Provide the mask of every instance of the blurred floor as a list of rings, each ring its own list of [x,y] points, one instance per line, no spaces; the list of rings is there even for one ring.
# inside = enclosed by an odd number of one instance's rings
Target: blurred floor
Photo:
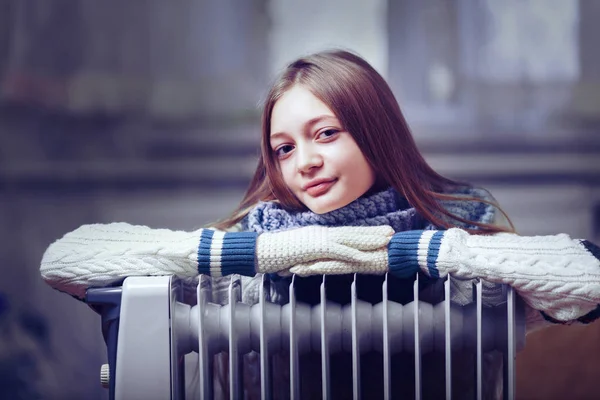
[[[561,400],[570,399],[577,400],[600,399],[600,320],[586,326],[556,326],[530,334],[527,338],[525,349],[517,355],[517,399],[528,399]]]

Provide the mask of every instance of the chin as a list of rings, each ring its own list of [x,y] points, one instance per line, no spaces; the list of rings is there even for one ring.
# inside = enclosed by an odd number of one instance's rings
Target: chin
[[[307,205],[307,206],[310,210],[316,214],[325,214],[332,211],[339,209],[347,205],[346,203],[326,203],[324,204],[317,204]]]
[[[337,208],[321,208],[323,207],[315,208],[311,208],[309,207],[310,210],[316,214],[320,215],[325,214],[336,209]]]

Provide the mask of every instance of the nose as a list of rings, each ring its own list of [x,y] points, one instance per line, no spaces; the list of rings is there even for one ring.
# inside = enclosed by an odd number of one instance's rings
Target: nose
[[[311,146],[310,145],[306,145],[297,148],[297,168],[298,172],[305,173],[310,172],[313,168],[317,168],[323,166],[323,160],[322,155]]]

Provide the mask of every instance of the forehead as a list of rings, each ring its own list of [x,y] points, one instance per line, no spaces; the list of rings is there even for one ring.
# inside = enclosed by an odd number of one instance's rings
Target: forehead
[[[316,117],[324,115],[334,117],[335,115],[328,106],[319,99],[309,90],[301,86],[296,85],[284,93],[278,101],[274,105],[271,116],[271,131],[274,132],[290,129],[299,124],[303,124]]]

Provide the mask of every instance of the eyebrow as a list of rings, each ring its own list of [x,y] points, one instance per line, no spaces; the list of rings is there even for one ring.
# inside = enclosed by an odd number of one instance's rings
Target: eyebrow
[[[323,115],[318,116],[311,119],[304,124],[305,127],[309,127],[323,121],[323,120],[330,119],[335,119],[337,122],[337,118],[335,116],[327,114],[323,114]],[[272,139],[278,136],[285,135],[285,132],[277,132],[270,135],[270,139]]]

